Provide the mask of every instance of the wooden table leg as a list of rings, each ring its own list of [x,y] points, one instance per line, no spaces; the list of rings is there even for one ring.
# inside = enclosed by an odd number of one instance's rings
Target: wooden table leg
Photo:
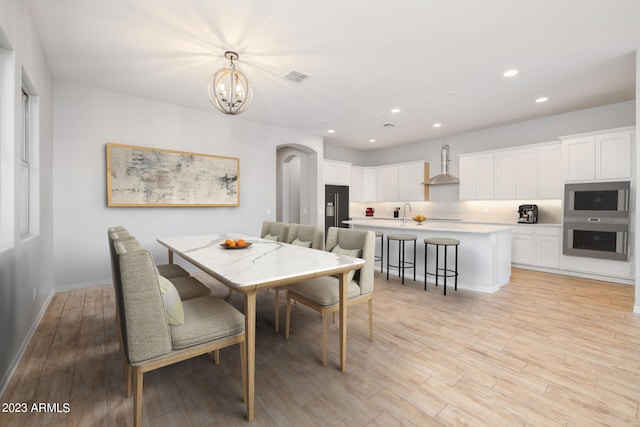
[[[174,255],[172,250],[168,250],[168,262],[169,264],[173,264],[173,257]]]
[[[348,276],[348,272],[344,272],[339,274],[339,306],[340,328],[340,368],[342,372],[346,372],[347,338],[347,291],[348,287],[347,282]]]
[[[247,398],[246,407],[247,405],[247,420],[251,422],[254,418],[254,406],[255,384],[255,338],[256,316],[256,290],[245,293],[245,322],[246,344],[246,358],[247,388],[246,392]]]

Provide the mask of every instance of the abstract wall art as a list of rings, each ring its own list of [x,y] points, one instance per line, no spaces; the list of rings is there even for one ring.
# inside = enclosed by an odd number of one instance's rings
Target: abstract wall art
[[[106,147],[107,167],[107,184],[108,206],[239,206],[240,173],[239,158],[219,156],[145,147],[108,143]]]

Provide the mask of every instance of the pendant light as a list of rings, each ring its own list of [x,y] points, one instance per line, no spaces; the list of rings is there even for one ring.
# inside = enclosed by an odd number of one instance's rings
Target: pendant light
[[[241,113],[248,109],[252,100],[252,90],[245,75],[241,72],[237,70],[233,61],[238,60],[239,56],[236,52],[228,51],[224,55],[230,62],[228,68],[223,68],[216,72],[209,80],[207,89],[209,98],[214,107],[225,114],[236,115]]]

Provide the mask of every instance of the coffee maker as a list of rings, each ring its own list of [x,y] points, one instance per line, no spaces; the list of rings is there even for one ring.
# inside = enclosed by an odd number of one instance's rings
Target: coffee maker
[[[520,205],[518,211],[518,223],[531,223],[529,224],[537,223],[538,215],[538,206],[534,204],[527,204],[523,205]]]

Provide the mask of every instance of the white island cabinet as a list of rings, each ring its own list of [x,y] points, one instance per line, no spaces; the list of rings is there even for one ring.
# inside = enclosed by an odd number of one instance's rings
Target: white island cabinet
[[[427,221],[419,225],[408,218],[404,226],[402,220],[363,219],[346,221],[352,228],[383,231],[384,235],[384,268],[386,272],[387,255],[387,234],[412,234],[417,236],[416,253],[416,281],[424,282],[424,237],[443,237],[456,239],[460,241],[458,257],[458,288],[482,292],[494,293],[510,281],[511,269],[511,226],[436,221],[432,222]],[[429,244],[428,260],[429,272],[434,272],[435,254],[435,247]],[[398,242],[392,242],[391,247],[392,264],[397,264]],[[413,244],[407,243],[405,249],[406,259],[413,258]],[[452,267],[454,249],[450,248],[448,261]],[[405,270],[405,279],[414,277],[411,270]],[[429,275],[428,286],[433,286],[434,277]],[[449,277],[447,285],[453,285],[453,279]],[[398,273],[396,268],[390,270],[391,275]],[[442,264],[443,258],[441,249],[440,261]],[[381,252],[378,247],[376,253]],[[377,245],[381,245],[378,239]]]

